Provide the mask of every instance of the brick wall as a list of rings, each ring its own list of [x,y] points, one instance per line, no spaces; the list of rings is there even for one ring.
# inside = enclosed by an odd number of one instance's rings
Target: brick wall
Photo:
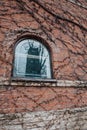
[[[87,99],[86,101],[87,95],[87,90],[86,92],[87,82],[82,82],[84,83],[79,82],[65,81],[66,82],[60,81],[48,81],[50,82],[44,81],[40,82],[39,80],[38,82],[32,81],[27,81],[27,83],[24,79],[24,81],[18,81],[4,82],[0,90],[0,113],[10,113],[30,111],[46,111],[62,109],[66,108],[85,107],[87,104]]]
[[[52,67],[53,73],[53,77],[59,80],[87,80],[86,68],[87,66],[86,62],[87,56],[86,57],[87,51],[87,45],[86,47],[87,42],[86,27],[87,23],[86,14],[86,10],[78,6],[72,4],[74,3],[64,1],[58,2],[54,2],[54,3],[50,0],[50,4],[48,1],[49,9],[49,10],[53,10],[52,13],[55,7],[56,9],[55,15],[58,11],[59,16],[61,13],[61,16],[70,20],[76,23],[76,24],[66,21],[59,19],[52,15],[36,4],[32,2],[29,3],[29,7],[28,11],[25,3],[25,9],[22,9],[21,4],[17,2],[14,0],[9,3],[9,1],[7,0],[1,2],[0,11],[0,63],[0,78],[4,78],[9,79],[11,78],[12,68],[13,68],[14,50],[15,45],[18,39],[20,39],[25,36],[32,35],[39,37],[46,41],[51,50]],[[67,13],[67,9],[70,5],[70,7]],[[43,0],[42,4],[44,5],[45,3]],[[56,4],[60,5],[56,7]],[[83,15],[80,14],[83,12]],[[83,2],[85,5],[87,4]],[[34,12],[33,14],[30,12]],[[53,4],[53,6],[50,5]],[[61,6],[61,11],[60,9]]]
[[[1,124],[1,130],[10,130],[14,129],[21,130],[28,129],[56,129],[65,130],[66,128],[71,130],[72,129],[79,130],[77,129],[85,130],[87,129],[86,120],[87,111],[83,108],[87,106],[87,93],[86,89],[87,85],[87,28],[87,12],[86,5],[87,7],[87,2],[83,0],[79,2],[75,2],[74,0],[64,0],[58,1],[54,0],[54,1],[51,0],[47,1],[43,0],[43,1],[39,0],[40,4],[36,2],[25,0],[23,4],[22,1],[18,2],[17,0],[13,0],[9,2],[9,0],[4,0],[0,2],[0,113],[3,115],[0,115]],[[32,36],[43,39],[49,47],[51,51],[52,69],[53,75],[53,79],[45,80],[34,80],[17,78],[13,78],[12,75],[14,55],[15,46],[18,40],[27,36]],[[21,117],[21,112],[26,112],[31,118],[31,116],[35,119],[29,127],[25,125],[29,124],[22,122],[16,122],[15,126],[12,124],[15,123],[9,121],[14,114],[11,113],[19,113],[19,120],[26,120],[25,116]],[[39,125],[36,126],[37,122],[39,123],[39,117],[43,120],[48,114],[49,120],[52,123],[50,128],[48,128],[47,121],[43,123],[43,121],[41,122],[42,126],[38,128]],[[77,108],[80,107],[79,111],[69,110],[69,114],[67,111],[59,111],[57,110],[72,108]],[[7,114],[11,114],[8,119],[2,114]],[[70,123],[74,120],[76,124],[78,119],[78,124],[76,125]],[[6,121],[7,125],[2,125]],[[27,117],[29,121],[32,119]],[[36,111],[41,111],[40,114]],[[53,121],[54,117],[57,120]],[[50,119],[52,115],[52,120]],[[59,119],[60,115],[62,117]],[[35,128],[33,126],[35,123]],[[24,125],[24,128],[21,126]],[[70,124],[68,124],[69,120]],[[16,120],[16,114],[15,117]],[[67,117],[70,116],[70,118]]]

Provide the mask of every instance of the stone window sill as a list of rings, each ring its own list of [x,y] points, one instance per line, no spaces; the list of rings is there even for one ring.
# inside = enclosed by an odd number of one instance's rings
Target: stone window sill
[[[12,76],[11,80],[12,82],[11,83],[12,85],[23,86],[31,86],[29,87],[34,86],[43,86],[41,87],[46,86],[56,86],[57,82],[57,80],[55,79],[40,79],[26,78],[13,78]]]

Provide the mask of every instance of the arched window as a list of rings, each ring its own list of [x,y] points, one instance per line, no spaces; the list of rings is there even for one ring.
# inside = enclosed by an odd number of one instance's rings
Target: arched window
[[[30,39],[29,38],[25,39],[21,41],[19,41],[15,49],[14,65],[13,72],[13,77],[24,77],[39,78],[51,78],[51,71],[50,56],[49,51],[46,46],[45,46],[41,43],[38,41],[34,39]]]

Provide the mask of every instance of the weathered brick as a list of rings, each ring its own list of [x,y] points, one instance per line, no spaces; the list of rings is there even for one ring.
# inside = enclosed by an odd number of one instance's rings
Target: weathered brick
[[[86,37],[87,29],[87,9],[86,5],[87,5],[86,1],[82,0],[76,2],[75,0],[71,0],[65,1],[67,0],[55,1],[57,0],[51,1],[53,0],[45,1],[47,0],[41,1],[42,7],[32,1],[25,0],[22,6],[21,5],[22,3],[15,0],[10,1],[6,0],[4,1],[0,1],[0,113],[4,113],[4,115],[0,115],[0,130],[44,130],[67,130],[65,129],[72,130],[87,130],[87,109],[84,107],[87,106],[87,93],[86,89],[87,85],[86,79],[87,80],[87,36]],[[18,40],[25,37],[31,35],[35,37],[41,38],[49,48],[50,50],[52,66],[53,76],[56,80],[54,81],[48,80],[50,81],[33,81],[35,80],[30,81],[21,79],[13,81],[12,76],[14,64],[14,53],[16,44]],[[78,110],[58,111],[57,110],[67,108],[75,108],[82,107]],[[74,80],[80,80],[85,82],[80,82]],[[11,114],[6,116],[7,112]],[[20,112],[30,112],[28,113],[22,113]],[[57,15],[61,17],[60,19]],[[14,113],[19,113],[19,115]],[[13,113],[13,117],[11,113]]]

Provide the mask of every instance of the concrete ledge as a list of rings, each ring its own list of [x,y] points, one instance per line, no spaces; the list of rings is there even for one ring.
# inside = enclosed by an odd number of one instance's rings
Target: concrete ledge
[[[24,87],[87,87],[87,81],[76,81],[78,80],[73,81],[67,80],[63,80],[49,79],[31,79],[17,78],[12,78],[9,80],[4,79],[0,81],[0,88],[4,87],[5,86],[16,86],[14,87],[18,86],[21,87],[19,86]]]

